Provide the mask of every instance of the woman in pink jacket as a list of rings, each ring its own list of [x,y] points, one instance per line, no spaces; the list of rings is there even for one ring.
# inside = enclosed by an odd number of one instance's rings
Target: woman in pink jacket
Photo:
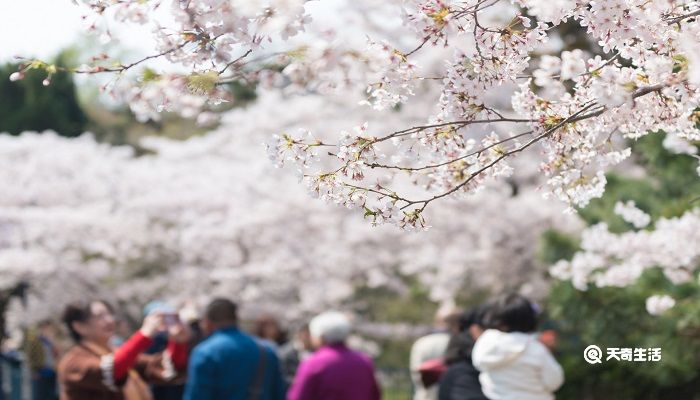
[[[301,363],[287,396],[287,400],[379,400],[381,396],[380,389],[375,377],[373,362],[365,355],[347,348],[345,342],[350,332],[350,324],[346,316],[338,312],[326,312],[312,319],[309,325],[309,329],[315,346],[319,347],[315,353]]]

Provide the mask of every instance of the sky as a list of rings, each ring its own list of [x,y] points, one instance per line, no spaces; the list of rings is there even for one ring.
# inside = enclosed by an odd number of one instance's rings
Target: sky
[[[0,0],[0,63],[10,62],[17,56],[49,60],[63,49],[77,44],[83,48],[90,43],[99,43],[96,38],[85,32],[85,25],[81,18],[85,9],[74,4],[72,0]],[[155,47],[149,26],[113,24],[110,28],[114,38],[119,38],[119,52],[113,49],[110,54],[127,52],[136,59],[153,53]],[[323,3],[313,4],[309,7],[309,11],[325,20],[334,16],[334,7],[346,0],[331,0]],[[86,51],[83,58],[97,54],[102,50],[96,47],[91,51]]]
[[[101,45],[98,38],[87,33],[86,24],[81,17],[87,13],[85,7],[77,5],[71,0],[0,0],[0,63],[17,62],[16,55],[28,59],[38,59],[50,62],[60,51],[70,47],[78,48],[80,52],[76,63],[86,62],[90,57],[104,52],[125,63],[156,53],[156,47],[152,34],[150,25],[126,24],[111,23],[109,29],[115,39],[108,47]],[[330,24],[338,14],[334,8],[348,0],[327,0],[322,3],[315,4],[308,10],[325,22]],[[75,78],[80,87],[96,87],[109,81],[109,76],[92,76],[80,75]],[[164,70],[172,69],[173,65],[163,59],[148,61],[149,66]],[[101,96],[102,101],[111,102],[108,96]]]
[[[82,13],[81,8],[73,4],[71,0],[0,0],[0,63],[12,61],[14,56],[18,55],[31,58],[47,59],[55,55],[62,49],[78,43],[85,43],[88,36],[85,32],[81,17]],[[119,31],[120,43],[121,47],[139,52],[146,52],[150,43],[143,41],[144,37],[149,37],[147,30],[132,26],[131,29]]]

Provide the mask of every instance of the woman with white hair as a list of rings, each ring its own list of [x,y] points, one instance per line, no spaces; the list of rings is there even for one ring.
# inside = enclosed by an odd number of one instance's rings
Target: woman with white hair
[[[375,378],[373,362],[366,355],[349,349],[345,344],[346,340],[350,333],[350,322],[344,314],[337,312],[331,311],[323,313],[312,319],[309,325],[309,329],[314,345],[319,349],[301,363],[287,396],[287,400],[326,400],[330,399],[339,400],[377,400],[381,398],[379,386]]]

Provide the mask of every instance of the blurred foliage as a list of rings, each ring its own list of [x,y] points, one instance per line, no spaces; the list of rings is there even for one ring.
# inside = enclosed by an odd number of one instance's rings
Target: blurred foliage
[[[395,272],[403,286],[401,291],[385,287],[379,287],[373,288],[362,286],[357,290],[350,308],[355,309],[365,320],[387,323],[399,323],[426,327],[426,334],[430,329],[439,306],[437,302],[430,299],[429,289],[420,283],[416,277],[408,276]],[[379,368],[394,370],[408,368],[410,349],[413,343],[417,338],[377,338],[367,337],[373,340],[380,346],[381,352],[375,362]],[[491,294],[484,290],[477,290],[470,288],[465,282],[464,289],[460,290],[455,302],[460,309],[466,309],[486,302]]]
[[[162,113],[160,122],[150,120],[144,123],[139,122],[127,107],[108,107],[96,100],[99,95],[97,91],[88,94],[83,102],[85,111],[89,118],[87,130],[94,133],[98,140],[117,145],[131,145],[139,150],[139,140],[144,137],[151,136],[160,136],[178,140],[183,140],[190,137],[204,134],[217,127],[216,124],[203,126],[197,124],[194,120],[183,118],[176,114],[166,112]],[[255,85],[242,82],[235,81],[226,85],[235,101],[228,103],[223,103],[216,107],[212,111],[220,113],[231,110],[235,107],[243,107],[257,98]]]
[[[230,92],[235,100],[237,106],[245,105],[257,99],[256,86],[252,83],[240,81],[233,81],[229,83],[228,82],[227,87]],[[225,102],[224,105],[227,110],[234,107],[231,105],[227,105]]]
[[[115,145],[130,145],[139,149],[139,140],[144,137],[151,136],[159,136],[181,140],[206,133],[211,128],[198,126],[195,121],[182,118],[175,114],[163,113],[161,121],[150,121],[143,123],[137,121],[132,113],[127,108],[109,108],[98,102],[86,103],[85,110],[89,118],[86,131],[92,132],[98,141],[105,142]]]
[[[585,291],[576,290],[569,282],[554,282],[547,301],[548,319],[559,330],[560,338],[557,357],[565,369],[566,382],[557,395],[557,399],[614,400],[700,399],[700,288],[696,279],[687,284],[675,285],[668,281],[659,269],[648,270],[634,285],[623,288],[606,287],[598,288],[592,285]],[[648,174],[642,178],[632,178],[617,174],[609,174],[605,195],[578,212],[588,225],[605,221],[614,232],[628,231],[633,228],[613,212],[614,204],[618,201],[634,200],[639,208],[650,214],[654,221],[659,218],[677,216],[699,204],[692,201],[700,195],[700,181],[695,170],[697,161],[688,156],[671,154],[662,147],[663,133],[647,135],[632,145],[636,163]],[[591,365],[584,361],[583,354],[585,347],[592,344],[602,347],[662,348],[662,362],[634,362],[612,361]],[[578,248],[578,239],[552,230],[543,235],[540,255],[543,261],[550,264],[560,259],[570,259]],[[678,301],[676,306],[660,316],[651,316],[645,309],[645,299],[655,294],[668,294]]]
[[[401,276],[406,289],[398,293],[394,290],[384,287],[359,287],[354,296],[356,304],[352,307],[369,320],[391,323],[423,324],[431,322],[438,306],[429,297],[429,291],[424,287],[413,277]]]
[[[354,294],[352,302],[349,307],[357,311],[365,320],[387,323],[403,323],[417,325],[423,324],[429,326],[437,309],[438,305],[430,300],[428,290],[420,285],[414,278],[401,276],[405,290],[398,291],[385,287],[374,287],[360,286]],[[381,352],[375,361],[378,367],[393,369],[408,368],[410,348],[415,338],[376,338],[368,337],[380,346]]]
[[[51,78],[49,86],[41,84],[48,74],[41,70],[31,70],[26,72],[24,79],[12,82],[8,77],[19,69],[19,64],[6,64],[0,67],[0,132],[5,132],[16,135],[24,131],[36,131],[53,130],[62,135],[70,137],[77,136],[84,132],[87,124],[87,117],[78,102],[75,85],[71,74],[64,72],[56,72]],[[69,53],[61,53],[54,62],[59,66],[65,66]]]
[[[99,90],[94,86],[82,85],[79,92],[71,73],[57,71],[52,77],[50,85],[44,87],[42,82],[48,75],[43,69],[34,69],[26,72],[24,79],[13,82],[8,77],[20,68],[20,64],[7,64],[0,67],[0,131],[16,135],[26,131],[36,131],[53,130],[63,136],[74,137],[86,132],[92,132],[97,140],[116,145],[130,145],[139,149],[139,140],[146,136],[161,136],[180,140],[203,134],[216,127],[216,125],[203,126],[197,125],[195,121],[183,118],[175,114],[163,113],[160,121],[138,122],[128,107],[109,105],[101,101]],[[234,101],[216,106],[212,111],[219,113],[227,111],[235,107],[241,107],[257,99],[255,83],[234,81],[226,85]],[[52,62],[60,68],[72,66],[78,57],[78,50],[69,49],[60,53]]]
[[[549,229],[543,234],[542,239],[543,244],[540,249],[539,256],[545,263],[552,264],[559,260],[572,258],[576,251],[580,249],[578,239],[566,234],[560,232],[554,229]]]

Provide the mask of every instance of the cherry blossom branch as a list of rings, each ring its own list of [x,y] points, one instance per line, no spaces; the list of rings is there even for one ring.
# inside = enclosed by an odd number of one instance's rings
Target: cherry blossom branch
[[[361,158],[367,149],[372,149],[375,144],[385,141],[389,139],[408,135],[423,131],[428,129],[449,126],[455,126],[454,132],[468,125],[479,123],[502,122],[534,122],[533,120],[512,118],[502,118],[489,120],[478,120],[458,121],[427,125],[414,127],[395,132],[380,138],[367,139],[359,138],[364,141],[357,152],[355,159]],[[333,174],[347,170],[353,160],[348,159],[339,167],[330,174]],[[525,134],[522,134],[504,141],[512,140]],[[319,142],[315,145],[327,145]],[[302,143],[291,141],[295,144],[302,144]],[[487,149],[482,149],[479,153]],[[329,153],[331,156],[336,154]],[[370,163],[370,167],[374,168]],[[439,131],[434,134],[439,134]]]
[[[522,137],[531,134],[533,131],[527,131],[499,141],[495,142],[490,145],[465,155],[441,163],[422,166],[420,167],[408,167],[394,166],[385,164],[373,163],[367,165],[372,168],[395,169],[406,171],[418,171],[436,168],[451,164],[482,153],[485,151],[497,146]]]
[[[692,12],[670,19],[666,20],[666,22],[670,25],[672,25],[680,22],[686,19],[698,16],[700,15],[700,9],[699,9]]]
[[[237,63],[252,53],[253,49],[248,49],[244,54],[239,57],[228,63],[219,71],[219,75],[221,75],[225,73],[228,68]]]
[[[441,194],[437,195],[425,200],[412,201],[406,205],[419,204],[424,204],[419,210],[421,213],[427,206],[431,202],[447,196],[456,192],[466,185],[483,172],[489,169],[507,157],[514,154],[521,152],[541,140],[549,136],[554,132],[566,124],[573,122],[575,122],[580,115],[595,105],[595,103],[591,103],[565,119],[543,133],[533,138],[518,148],[505,152],[498,157],[475,172],[472,173],[466,180],[447,191]],[[596,115],[592,115],[587,118],[595,116]]]
[[[439,10],[439,11],[431,16],[434,20],[439,21],[438,28],[431,31],[424,37],[419,45],[411,50],[401,54],[406,58],[407,58],[420,50],[436,36],[440,36],[443,32],[447,24],[444,20],[448,15],[452,14],[450,20],[458,21],[461,18],[467,15],[473,14],[475,20],[478,12],[495,5],[502,0],[493,0],[491,4],[481,7],[482,4],[490,2],[487,0],[479,0],[477,3],[469,7],[463,8],[457,11],[447,8]],[[440,38],[438,37],[435,42]]]
[[[432,36],[428,36],[423,39],[423,40],[417,47],[410,51],[402,55],[406,58],[410,56],[420,50],[424,45],[430,41],[431,37]]]
[[[417,200],[409,201],[405,207],[415,204],[424,204],[418,211],[422,212],[430,202],[447,196],[454,193],[466,185],[480,174],[500,162],[508,156],[521,152],[537,142],[547,137],[565,125],[571,123],[586,119],[592,118],[602,114],[608,109],[604,107],[587,114],[582,114],[597,105],[594,103],[590,103],[575,113],[566,118],[551,128],[517,148],[504,153],[491,162],[470,175],[465,181],[445,192],[425,200]],[[663,89],[666,85],[658,84],[638,89],[633,93],[632,98],[634,99]]]
[[[504,122],[517,123],[535,122],[531,119],[509,118],[502,117],[497,119],[464,120],[417,126],[400,130],[376,139],[372,140],[370,144],[374,144],[385,141],[392,138],[404,136],[416,133],[424,130],[456,125],[458,127],[454,129],[460,129],[466,126],[476,124],[483,124]]]
[[[189,41],[184,41],[184,42],[175,47],[169,49],[157,54],[150,55],[129,64],[125,65],[120,65],[117,67],[107,67],[97,66],[89,70],[69,69],[65,69],[66,71],[81,74],[89,74],[106,73],[104,72],[113,73],[121,73],[126,71],[132,68],[149,60],[159,58],[172,53],[182,48],[189,43],[192,43]]]

